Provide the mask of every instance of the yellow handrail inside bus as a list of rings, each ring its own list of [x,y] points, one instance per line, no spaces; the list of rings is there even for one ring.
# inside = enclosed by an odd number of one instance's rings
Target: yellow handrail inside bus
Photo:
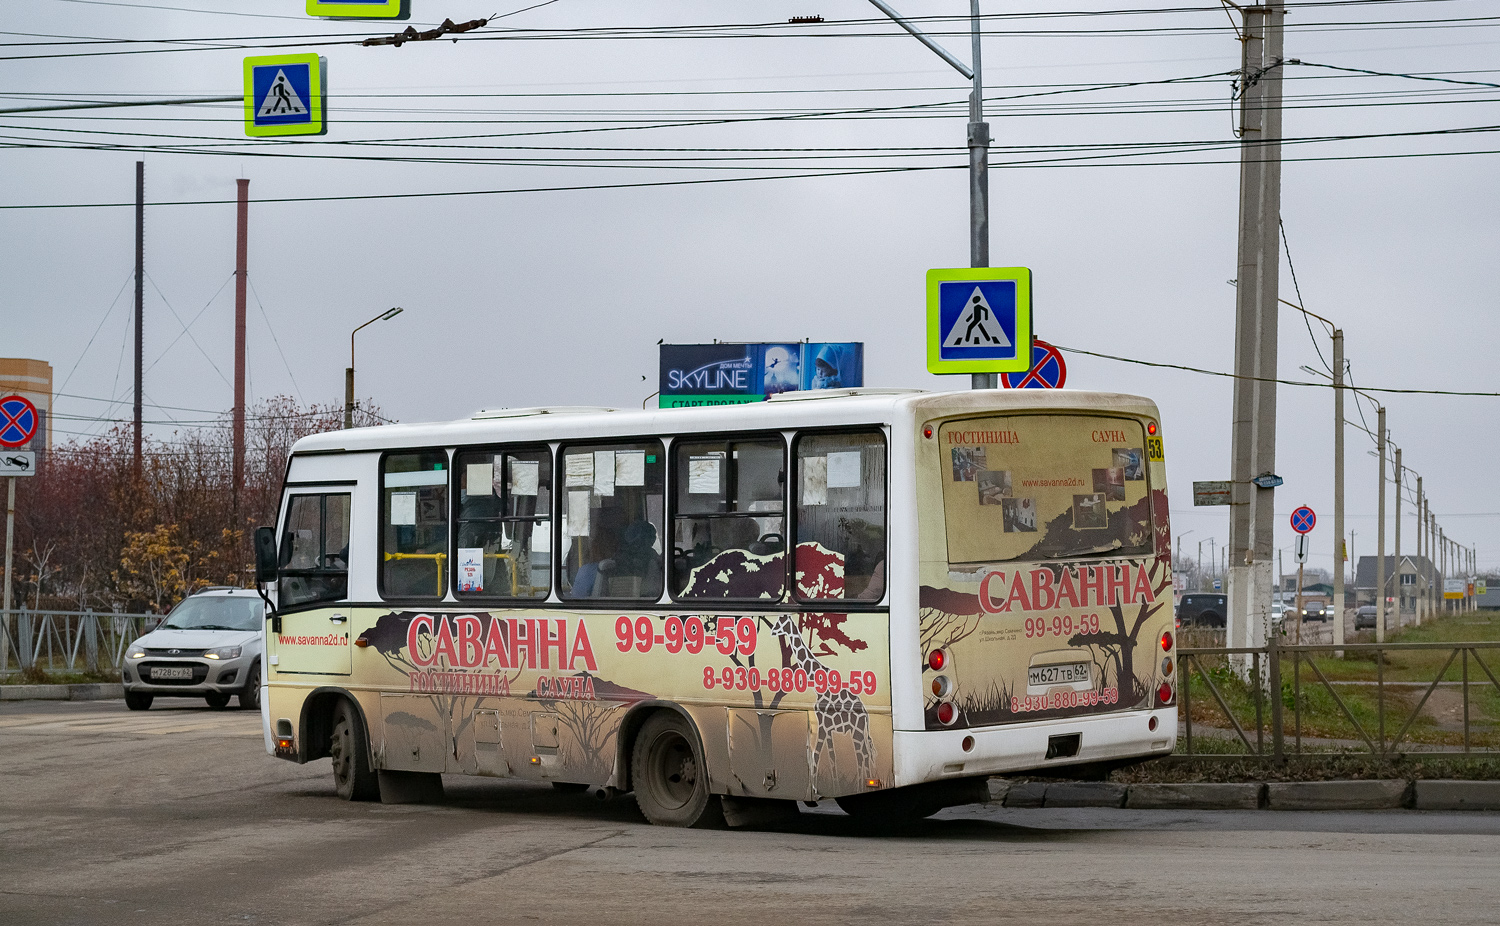
[[[385,561],[398,560],[420,560],[425,559],[434,561],[436,568],[436,584],[435,593],[442,596],[444,581],[444,563],[447,557],[447,553],[400,553],[384,552]]]

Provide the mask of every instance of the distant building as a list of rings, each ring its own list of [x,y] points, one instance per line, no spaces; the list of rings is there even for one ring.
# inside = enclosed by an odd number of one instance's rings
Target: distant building
[[[1385,594],[1388,600],[1398,605],[1401,612],[1415,613],[1417,600],[1428,593],[1438,582],[1437,572],[1430,560],[1422,556],[1401,556],[1398,568],[1397,557],[1387,555],[1385,559]],[[1374,556],[1361,556],[1358,560],[1355,579],[1356,606],[1376,603],[1376,570],[1378,558]]]
[[[50,423],[53,394],[53,372],[50,364],[40,360],[16,358],[0,358],[0,395],[19,394],[31,401],[38,411],[38,421],[36,435],[26,447],[44,453],[52,448]]]

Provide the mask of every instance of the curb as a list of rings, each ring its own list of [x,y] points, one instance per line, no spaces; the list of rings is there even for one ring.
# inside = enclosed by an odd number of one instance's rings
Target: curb
[[[1500,781],[1432,780],[1420,780],[1415,783],[1415,808],[1421,810],[1474,810],[1491,811],[1500,810]]]
[[[6,685],[0,685],[0,701],[40,700],[89,701],[123,699],[124,695],[122,683]]]
[[[1403,779],[1306,782],[1138,784],[1128,785],[1110,782],[1016,781],[994,778],[989,781],[989,804],[1012,808],[1101,808],[1204,810],[1248,810],[1263,809],[1301,811],[1386,810],[1408,808],[1437,811],[1500,811],[1500,781],[1420,780],[1413,783]]]
[[[1221,809],[1254,810],[1263,806],[1265,785],[1261,783],[1186,783],[1182,784],[1140,784],[1130,786],[1125,806],[1132,809]]]
[[[1411,784],[1403,779],[1393,780],[1363,780],[1308,782],[1272,782],[1267,785],[1267,806],[1275,810],[1345,810],[1392,809],[1410,806]]]

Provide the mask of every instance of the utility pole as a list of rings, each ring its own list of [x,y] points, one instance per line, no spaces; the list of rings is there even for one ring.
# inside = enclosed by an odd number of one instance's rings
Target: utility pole
[[[1394,502],[1395,508],[1394,531],[1394,556],[1393,561],[1396,608],[1396,626],[1399,631],[1403,621],[1402,615],[1404,598],[1401,582],[1401,523],[1403,476],[1402,461],[1402,451],[1399,446],[1394,449]]]
[[[1232,500],[1228,568],[1228,626],[1225,644],[1230,647],[1259,647],[1266,644],[1274,530],[1274,489],[1258,487],[1250,481],[1260,475],[1274,473],[1280,240],[1279,235],[1280,202],[1281,76],[1285,8],[1281,0],[1267,0],[1266,4],[1243,8],[1240,128],[1241,158],[1236,303],[1235,369],[1231,472]],[[1241,666],[1248,666],[1248,657],[1237,657]]]
[[[1345,594],[1344,571],[1345,554],[1344,527],[1344,338],[1342,329],[1334,328],[1332,337],[1334,398],[1334,526],[1334,595],[1335,617],[1333,621],[1333,642],[1337,645],[1344,644],[1345,624]]]
[[[1443,612],[1447,612],[1447,602],[1445,594],[1446,588],[1446,579],[1447,551],[1445,535],[1441,527],[1435,527],[1438,545],[1439,577],[1437,585],[1441,596],[1438,600],[1441,602],[1439,610]]]
[[[248,179],[240,178],[237,183],[236,297],[234,330],[235,342],[235,379],[234,383],[232,509],[237,519],[244,480],[245,433],[246,319],[247,251],[248,225]]]
[[[872,4],[973,83],[969,99],[969,119],[967,129],[967,145],[970,157],[969,185],[970,189],[970,267],[981,268],[990,266],[989,243],[988,152],[990,142],[990,125],[984,121],[980,15],[979,0],[971,0],[971,46],[972,68],[966,65],[899,13],[883,0],[871,0]],[[973,373],[970,386],[974,389],[993,389],[998,387],[998,373]]]
[[[1386,570],[1385,566],[1386,510],[1385,484],[1386,480],[1386,410],[1381,405],[1377,410],[1377,453],[1379,460],[1379,487],[1376,572],[1376,642],[1385,642],[1385,586]]]
[[[136,161],[136,256],[135,284],[133,437],[133,475],[138,482],[142,476],[142,442],[143,340],[144,256],[144,161]]]
[[[1429,584],[1428,570],[1425,565],[1426,560],[1425,539],[1425,496],[1423,490],[1423,478],[1419,474],[1416,478],[1417,485],[1416,500],[1416,558],[1418,573],[1417,583],[1414,589],[1415,601],[1415,625],[1421,626],[1427,602],[1425,585]]]

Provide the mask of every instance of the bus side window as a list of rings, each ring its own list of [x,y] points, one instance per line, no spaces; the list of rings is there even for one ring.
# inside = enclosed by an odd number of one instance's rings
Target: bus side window
[[[674,595],[681,598],[781,600],[786,582],[784,501],[785,465],[783,441],[779,439],[677,443],[673,447],[675,473],[672,570]]]
[[[797,442],[795,580],[798,599],[806,600],[850,599],[873,602],[884,598],[886,566],[886,460],[884,436],[878,431],[800,435]]]
[[[381,591],[386,598],[442,598],[446,591],[448,552],[448,457],[444,451],[391,454],[385,457],[382,468]]]
[[[283,608],[323,601],[336,601],[347,597],[347,579],[351,496],[347,493],[292,496],[288,502],[279,558],[278,605]]]
[[[454,471],[458,480],[456,540],[456,594],[461,597],[476,596],[507,598],[546,599],[551,583],[551,456],[548,450],[507,452],[463,451],[456,454]]]
[[[656,601],[663,591],[663,543],[665,465],[662,445],[655,440],[624,443],[564,446],[559,457],[562,485],[559,489],[562,540],[566,546],[560,574],[560,595],[566,599],[600,598]]]

